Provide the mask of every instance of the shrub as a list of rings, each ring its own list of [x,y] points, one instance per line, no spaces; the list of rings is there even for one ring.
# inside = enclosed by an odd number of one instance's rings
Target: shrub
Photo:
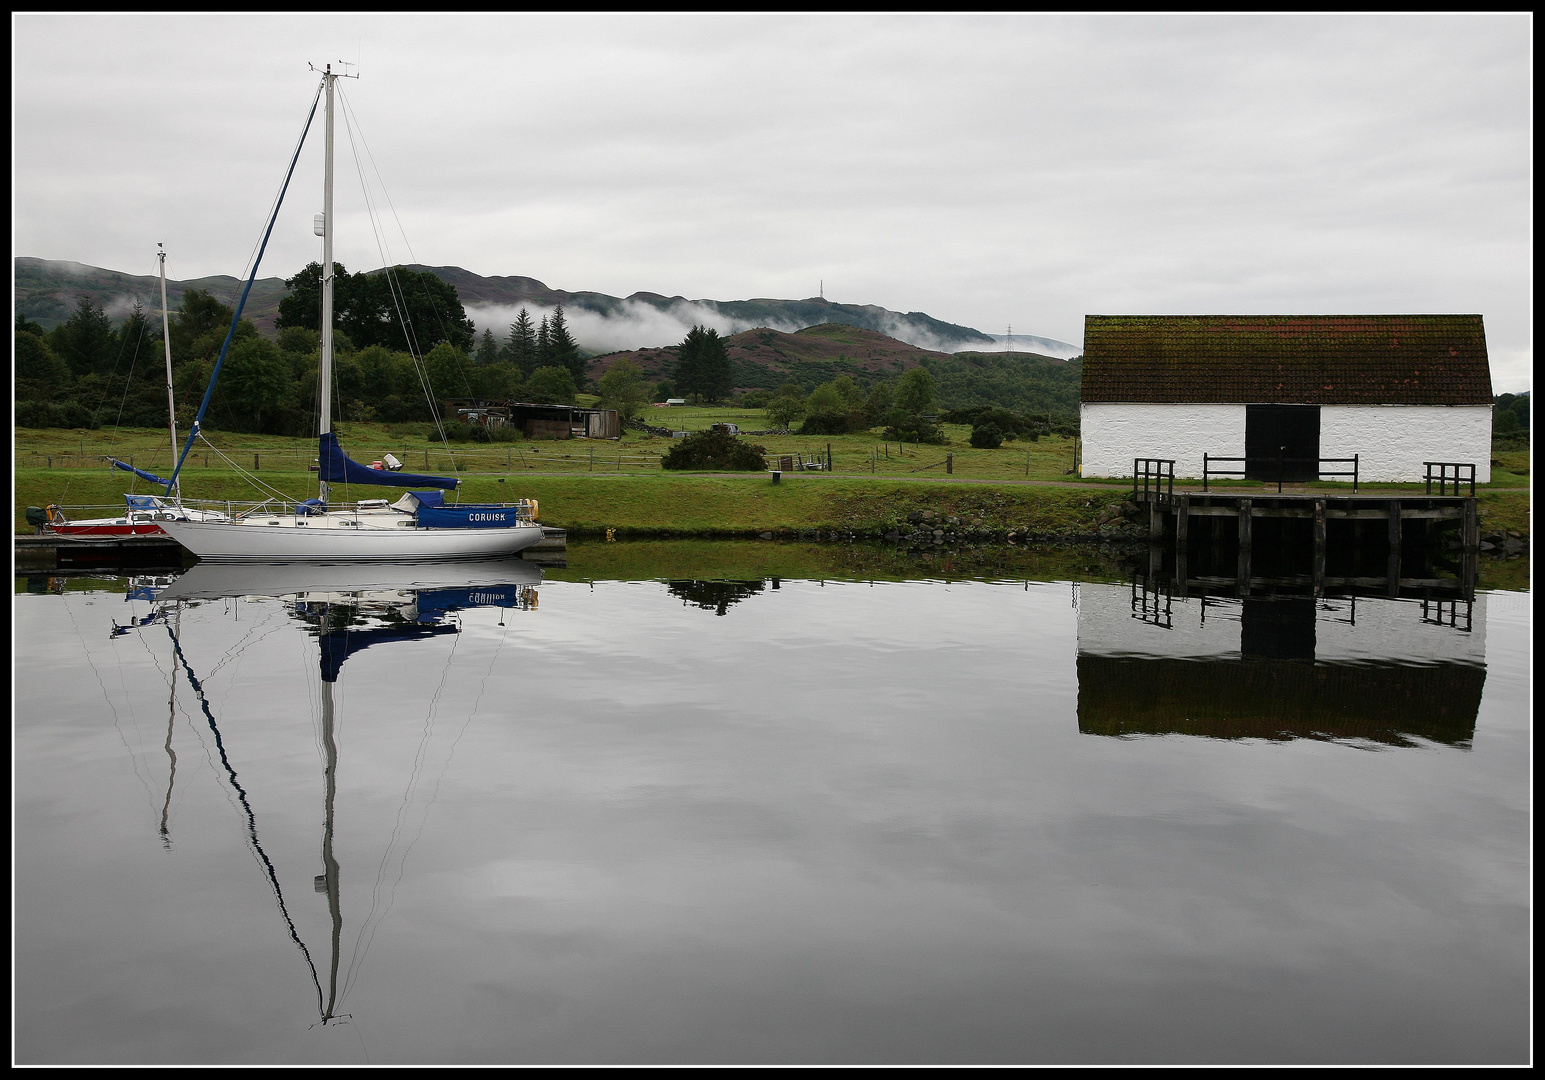
[[[1004,439],[1003,433],[995,424],[987,423],[973,427],[969,440],[971,447],[978,448],[994,449],[1000,447]]]
[[[722,428],[717,427],[706,431],[696,433],[678,441],[662,459],[662,468],[677,470],[736,471],[758,471],[767,469],[765,450],[762,446],[745,443]]]
[[[948,439],[938,426],[918,416],[908,416],[895,409],[890,418],[890,422],[884,433],[884,438],[903,441],[943,445],[948,443]]]
[[[809,415],[799,430],[800,435],[839,435],[846,434],[855,429],[849,414],[842,412],[820,412]]]

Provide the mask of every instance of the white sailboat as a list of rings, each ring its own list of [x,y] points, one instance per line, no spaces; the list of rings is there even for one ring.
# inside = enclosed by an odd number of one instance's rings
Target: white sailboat
[[[348,459],[330,427],[333,349],[333,228],[334,82],[341,77],[327,66],[318,93],[326,98],[323,214],[319,215],[323,242],[319,452],[320,497],[280,507],[271,514],[263,506],[241,517],[222,521],[159,521],[162,530],[202,559],[217,561],[371,561],[492,558],[514,554],[541,541],[544,530],[535,520],[537,505],[533,499],[507,504],[446,504],[442,492],[459,487],[459,478],[409,474],[375,469]],[[328,483],[357,484],[427,489],[408,492],[395,502],[371,498],[347,506],[329,504]],[[282,190],[211,379],[212,390],[284,195]],[[171,493],[211,396],[208,391],[167,488]]]

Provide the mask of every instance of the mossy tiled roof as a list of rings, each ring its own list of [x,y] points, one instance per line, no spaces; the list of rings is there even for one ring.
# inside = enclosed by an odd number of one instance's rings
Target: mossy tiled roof
[[[1478,315],[1312,315],[1308,316],[1086,316],[1081,399],[1086,402],[1467,405],[1491,404],[1492,394],[1482,318]]]

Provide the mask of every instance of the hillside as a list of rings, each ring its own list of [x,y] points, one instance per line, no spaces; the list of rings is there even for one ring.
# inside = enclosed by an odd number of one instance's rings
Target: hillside
[[[946,409],[993,403],[1019,412],[1077,414],[1082,363],[1028,353],[946,353],[921,349],[874,331],[828,323],[788,333],[766,328],[751,329],[724,339],[733,366],[735,390],[772,389],[792,380],[808,391],[825,382],[846,374],[864,387],[913,367],[925,366],[933,376],[939,405]],[[587,374],[594,381],[617,359],[624,356],[637,362],[651,382],[669,378],[677,357],[675,347],[620,351],[591,359]]]
[[[458,267],[413,265],[413,269],[430,271],[455,288],[467,312],[481,325],[508,322],[517,307],[546,308],[561,305],[568,309],[580,345],[592,350],[611,347],[584,340],[585,327],[615,320],[614,326],[631,326],[642,312],[656,319],[662,314],[681,324],[683,333],[694,323],[714,323],[720,326],[771,327],[786,333],[824,324],[841,324],[943,352],[972,347],[991,348],[995,339],[972,328],[938,320],[922,312],[899,313],[876,305],[841,304],[820,297],[803,299],[695,300],[644,291],[620,298],[597,292],[557,290],[534,278],[521,276],[482,276]],[[68,318],[80,296],[88,296],[116,320],[127,316],[136,300],[146,312],[159,310],[159,281],[153,274],[135,275],[69,262],[18,256],[15,260],[15,311],[50,329]],[[285,288],[280,276],[255,280],[245,313],[263,332],[271,332]],[[168,300],[175,311],[188,288],[205,289],[227,304],[234,304],[244,283],[233,277],[223,275],[189,280],[168,280]]]
[[[136,300],[147,314],[160,310],[160,283],[156,275],[133,275],[70,262],[18,257],[14,261],[15,283],[14,301],[15,313],[27,316],[48,331],[66,320],[75,309],[78,298],[86,295],[116,321],[128,316]],[[263,332],[272,332],[279,304],[286,291],[281,278],[260,278],[254,282],[245,313]],[[168,305],[176,311],[185,292],[192,288],[209,292],[223,303],[234,305],[245,282],[224,275],[186,280],[167,280]]]

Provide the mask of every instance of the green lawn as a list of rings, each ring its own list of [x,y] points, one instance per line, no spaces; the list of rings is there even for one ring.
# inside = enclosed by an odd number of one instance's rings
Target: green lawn
[[[544,521],[580,530],[618,529],[634,534],[880,529],[916,508],[982,520],[984,529],[1054,532],[1092,528],[1094,515],[1120,501],[1130,480],[1081,480],[1072,474],[1073,440],[1063,437],[1008,443],[993,451],[966,446],[967,428],[946,424],[949,446],[902,446],[871,436],[751,436],[775,460],[785,455],[808,461],[831,452],[835,475],[796,470],[774,486],[765,473],[733,476],[665,473],[658,462],[674,441],[631,431],[618,442],[581,440],[443,445],[426,440],[423,425],[339,424],[340,440],[353,458],[367,462],[394,452],[410,471],[462,474],[464,501],[539,498]],[[17,429],[14,500],[16,531],[25,533],[24,510],[29,505],[101,506],[104,514],[121,510],[123,492],[153,490],[150,484],[105,466],[104,455],[115,456],[166,477],[172,458],[167,432],[154,429],[111,430]],[[198,447],[184,468],[185,497],[244,501],[257,496],[233,464],[295,498],[316,494],[316,475],[305,468],[317,453],[314,440],[211,432],[206,437],[220,452]],[[1498,451],[1493,482],[1480,490],[1483,526],[1529,533],[1529,452]],[[677,408],[668,413],[700,428],[726,420],[747,427],[766,423],[758,410]],[[1421,484],[1363,485],[1365,491],[1420,492]],[[945,484],[947,459],[952,456],[953,480],[988,481],[984,484]],[[1351,485],[1322,482],[1297,488],[1349,491]],[[1219,489],[1261,489],[1261,485],[1223,480]],[[1024,485],[1025,480],[1055,483],[1056,487]]]

